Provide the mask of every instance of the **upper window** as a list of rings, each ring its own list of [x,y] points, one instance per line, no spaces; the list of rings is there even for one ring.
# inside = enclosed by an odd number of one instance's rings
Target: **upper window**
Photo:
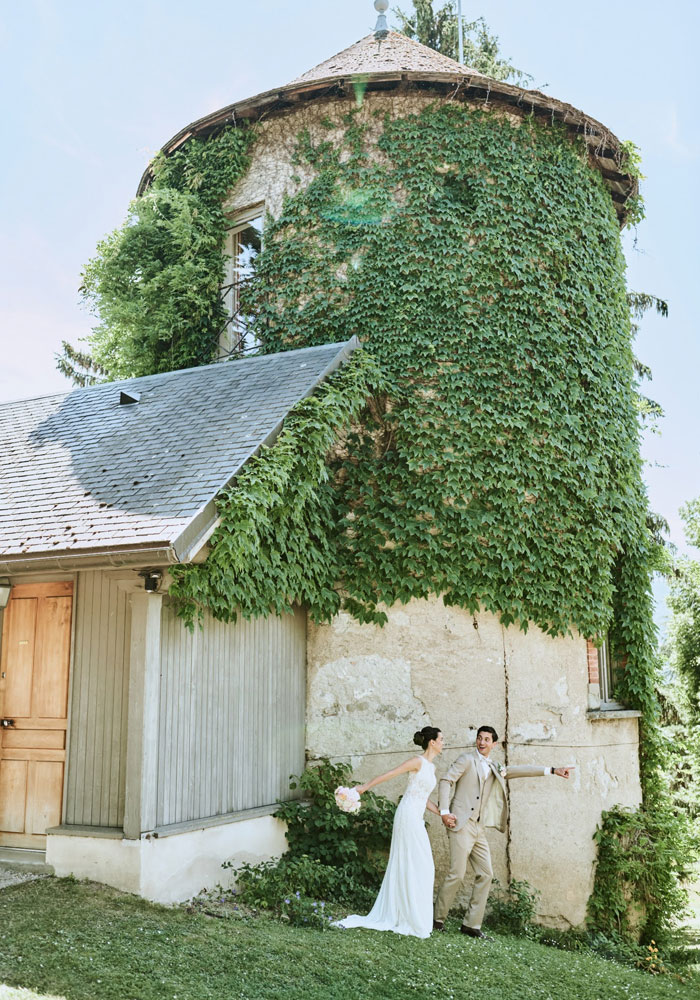
[[[228,317],[226,326],[219,340],[219,357],[223,358],[253,350],[259,346],[250,329],[250,321],[241,308],[241,292],[252,273],[252,263],[262,247],[262,237],[264,206],[260,204],[235,214],[226,239],[226,278],[221,291]]]

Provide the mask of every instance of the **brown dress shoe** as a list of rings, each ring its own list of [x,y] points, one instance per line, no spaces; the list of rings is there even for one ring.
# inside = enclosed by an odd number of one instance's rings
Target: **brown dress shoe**
[[[461,933],[471,937],[487,941],[491,941],[494,939],[482,932],[480,928],[475,928],[464,925],[461,925],[460,930]]]
[[[434,920],[433,923],[433,930],[438,931],[444,931],[444,922]]]

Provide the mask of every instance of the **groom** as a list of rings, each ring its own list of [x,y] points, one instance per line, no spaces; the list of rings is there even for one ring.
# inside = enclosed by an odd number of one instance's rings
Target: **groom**
[[[487,939],[481,927],[493,874],[489,847],[485,832],[485,827],[495,827],[503,833],[506,827],[507,807],[505,779],[521,777],[537,777],[552,774],[568,779],[571,768],[559,767],[510,766],[506,769],[488,759],[499,737],[492,726],[482,726],[477,730],[476,749],[459,755],[439,783],[439,803],[442,820],[449,832],[450,852],[450,870],[437,895],[434,912],[434,929],[443,931],[444,923],[466,871],[467,862],[470,858],[476,875],[471,898],[460,932],[475,938]]]

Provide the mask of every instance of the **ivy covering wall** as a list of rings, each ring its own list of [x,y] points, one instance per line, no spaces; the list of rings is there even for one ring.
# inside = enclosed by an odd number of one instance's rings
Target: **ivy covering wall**
[[[279,218],[266,222],[265,244],[244,304],[267,351],[281,350],[358,336],[378,360],[389,385],[385,394],[375,400],[335,470],[344,605],[363,621],[383,621],[380,605],[440,593],[450,603],[497,612],[505,623],[533,621],[554,635],[575,627],[589,637],[608,629],[614,598],[613,571],[629,540],[644,547],[645,498],[641,485],[630,327],[617,218],[603,180],[564,131],[447,103],[404,118],[384,121],[376,157],[355,114],[345,118],[341,143],[335,123],[328,120],[329,142],[301,138],[298,156],[316,168],[315,180],[285,203]]]
[[[342,572],[339,562],[337,501],[328,457],[339,439],[345,436],[358,418],[367,399],[385,384],[380,370],[370,354],[358,349],[341,370],[331,375],[314,394],[298,403],[287,417],[277,440],[248,462],[233,484],[218,497],[220,522],[210,540],[210,551],[204,563],[171,566],[173,581],[169,591],[176,610],[191,629],[206,609],[220,621],[236,621],[238,614],[249,617],[289,612],[295,603],[310,607],[316,619],[326,619],[340,609],[340,596],[335,585]]]
[[[434,594],[473,611],[482,607],[524,627],[533,621],[551,634],[601,635],[613,623],[613,644],[629,655],[624,681],[629,699],[651,712],[650,543],[640,471],[634,365],[617,216],[601,175],[589,165],[586,150],[561,127],[447,102],[395,119],[369,118],[364,109],[325,122],[328,139],[299,136],[297,158],[314,173],[310,184],[285,201],[279,217],[266,220],[264,247],[240,299],[265,352],[359,337],[381,369],[382,392],[361,377],[352,384],[353,412],[338,419],[348,435],[328,464],[327,494],[315,532],[325,534],[324,571],[304,579],[283,556],[281,532],[270,534],[265,558],[229,517],[251,569],[218,570],[204,587],[201,567],[190,570],[201,604],[222,615],[246,593],[246,614],[262,614],[303,599],[317,620],[328,620],[341,604],[362,621],[383,622],[382,605]],[[93,363],[114,378],[210,362],[226,318],[220,294],[226,225],[222,201],[247,168],[255,129],[230,126],[206,139],[192,139],[168,158],[156,158],[150,189],[133,202],[125,225],[105,240],[86,269],[85,290],[101,320],[89,343]],[[310,447],[293,474],[296,488],[320,489],[318,456]],[[284,504],[280,489],[257,486],[261,512],[272,493]],[[371,396],[360,416],[356,391],[362,385]],[[234,502],[233,493],[221,497],[222,518]]]

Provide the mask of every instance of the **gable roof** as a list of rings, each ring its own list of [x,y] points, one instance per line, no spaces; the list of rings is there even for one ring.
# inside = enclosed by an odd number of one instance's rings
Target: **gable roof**
[[[0,572],[43,571],[98,565],[146,565],[190,560],[217,524],[215,497],[262,445],[271,443],[290,409],[344,362],[359,344],[356,337],[346,343],[326,345],[98,385],[61,394],[0,405]],[[137,403],[120,403],[123,393],[139,397]]]
[[[638,181],[622,169],[623,156],[620,141],[606,126],[574,107],[540,91],[526,89],[485,76],[396,31],[390,31],[380,44],[372,33],[309,70],[288,84],[233,103],[186,126],[162,146],[162,152],[168,156],[193,137],[207,137],[233,122],[256,121],[271,115],[280,115],[312,101],[333,98],[355,102],[355,84],[359,75],[367,91],[428,90],[450,100],[480,102],[489,107],[498,105],[514,113],[531,114],[546,123],[563,123],[570,133],[581,136],[587,147],[591,163],[602,175],[623,225],[627,214],[626,201],[638,192]],[[153,178],[150,164],[142,175],[136,194],[143,194]]]

